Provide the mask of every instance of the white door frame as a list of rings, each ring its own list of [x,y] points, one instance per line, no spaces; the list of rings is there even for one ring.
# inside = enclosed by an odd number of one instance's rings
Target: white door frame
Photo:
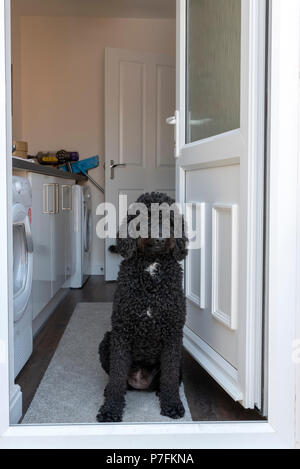
[[[300,17],[300,0],[272,0],[271,25],[272,29],[271,72],[272,85],[271,90],[270,174],[269,259],[269,334],[269,416],[268,423],[228,423],[140,425],[116,425],[24,426],[13,427],[9,425],[9,332],[8,313],[12,310],[10,286],[12,281],[11,268],[11,199],[10,194],[11,172],[11,139],[10,103],[9,0],[0,0],[0,171],[1,176],[0,193],[0,204],[2,216],[0,227],[0,250],[1,254],[0,273],[1,288],[0,307],[0,448],[184,448],[291,448],[295,446],[295,377],[296,367],[291,358],[293,342],[300,333],[296,328],[296,305],[298,292],[296,287],[297,247],[296,205],[297,199],[298,131],[298,92]]]

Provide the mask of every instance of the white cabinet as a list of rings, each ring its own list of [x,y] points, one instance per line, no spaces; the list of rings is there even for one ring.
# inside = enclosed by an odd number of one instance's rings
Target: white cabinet
[[[72,273],[71,233],[70,221],[71,223],[72,201],[72,187],[74,183],[72,180],[41,175],[41,174],[30,173],[29,178],[31,182],[33,193],[32,216],[32,230],[34,246],[33,289],[33,319],[35,319],[43,309],[64,285],[65,281]]]

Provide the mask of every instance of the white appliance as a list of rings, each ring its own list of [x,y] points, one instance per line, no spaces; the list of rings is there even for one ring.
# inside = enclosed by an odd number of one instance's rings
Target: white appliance
[[[32,353],[33,345],[32,322],[33,309],[32,302],[33,251],[33,247],[31,227],[32,190],[28,180],[20,177],[13,177],[13,207],[12,212],[13,234],[13,300],[14,322],[14,375],[17,376],[29,358]]]
[[[73,228],[72,245],[72,258],[74,263],[73,270],[73,274],[70,280],[70,287],[75,289],[82,288],[90,276],[91,264],[91,252],[93,228],[92,223],[92,202],[91,189],[87,186],[74,185],[73,188],[73,207],[72,224]]]

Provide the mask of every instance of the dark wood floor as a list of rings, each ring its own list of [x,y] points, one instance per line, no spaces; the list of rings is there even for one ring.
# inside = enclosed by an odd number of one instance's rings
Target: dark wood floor
[[[30,359],[15,381],[21,386],[23,394],[23,415],[25,414],[45,373],[78,302],[111,302],[117,284],[104,281],[103,277],[95,276],[91,278],[81,290],[71,290],[58,307],[45,326],[34,340],[34,350]],[[213,379],[185,352],[184,359],[184,378],[185,390],[192,416],[194,421],[213,421],[258,420],[262,419],[256,411],[247,411],[233,401]]]

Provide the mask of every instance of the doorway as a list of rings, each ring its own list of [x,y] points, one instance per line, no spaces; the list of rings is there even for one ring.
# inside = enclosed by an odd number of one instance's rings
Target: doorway
[[[176,50],[175,43],[175,18],[165,18],[166,25],[170,23],[167,30],[170,34],[172,46],[174,52],[173,61],[167,62],[166,55],[161,55],[159,61],[155,53],[147,51],[139,52],[133,57],[137,44],[136,38],[131,42],[132,46],[124,51],[122,42],[111,41],[112,46],[110,50],[118,54],[115,60],[115,66],[120,66],[118,61],[134,63],[133,68],[124,67],[123,74],[124,79],[123,88],[127,99],[122,102],[125,115],[137,113],[131,122],[140,124],[138,139],[134,140],[137,132],[135,125],[123,128],[123,132],[127,131],[132,134],[130,139],[128,135],[125,142],[131,142],[127,149],[123,149],[123,158],[121,153],[106,150],[106,182],[110,181],[109,189],[107,195],[115,182],[114,194],[132,192],[134,201],[140,193],[151,188],[172,194],[175,190],[176,181],[175,176],[175,169],[176,161],[173,157],[174,150],[173,129],[166,126],[165,119],[171,115],[171,107],[168,93],[174,90],[174,104],[176,95],[175,82],[170,74],[174,67]],[[35,31],[36,37],[27,38],[28,42],[21,40],[21,54],[26,54],[22,59],[22,74],[26,68],[28,62],[31,66],[27,73],[25,80],[21,85],[22,117],[26,116],[22,125],[22,137],[35,141],[32,151],[36,152],[40,150],[40,145],[46,145],[49,149],[53,143],[53,138],[63,145],[69,145],[75,134],[73,123],[68,132],[66,108],[75,118],[75,122],[80,128],[83,122],[82,113],[77,111],[84,109],[90,113],[92,108],[85,102],[87,97],[85,93],[80,94],[76,93],[76,87],[72,88],[74,84],[74,74],[79,75],[80,89],[87,89],[84,80],[87,73],[83,66],[80,72],[74,65],[78,60],[78,52],[87,57],[91,54],[81,37],[80,44],[75,42],[76,54],[73,49],[72,30],[79,22],[78,18],[69,23],[67,31],[63,23],[65,16],[59,16],[51,19],[45,16],[44,23],[39,25],[40,17],[33,16],[29,17],[24,15],[24,22],[22,18],[21,34],[26,34],[26,28]],[[217,291],[216,297],[219,301],[218,305],[223,308],[216,308],[215,313],[225,312],[224,316],[215,314],[213,318],[210,310],[206,312],[210,322],[214,323],[212,329],[206,324],[200,326],[205,308],[200,308],[202,300],[207,308],[211,308],[211,300],[210,293],[213,286],[209,284],[212,273],[208,266],[210,257],[212,257],[211,246],[207,246],[206,251],[206,266],[202,272],[198,268],[198,264],[205,265],[201,260],[203,252],[193,252],[188,262],[186,271],[187,275],[186,280],[187,293],[190,306],[187,327],[185,333],[185,344],[188,352],[186,357],[190,380],[190,395],[195,407],[200,404],[196,396],[199,389],[192,379],[193,372],[197,369],[204,382],[208,382],[215,388],[221,407],[223,402],[222,393],[224,393],[224,400],[230,403],[229,408],[235,409],[231,412],[224,412],[227,420],[235,420],[242,416],[246,419],[254,420],[260,416],[254,411],[244,411],[240,404],[234,403],[243,400],[243,394],[240,388],[231,385],[237,381],[237,370],[239,366],[236,360],[239,338],[235,333],[236,325],[233,314],[231,315],[236,287],[231,283],[226,286],[226,291],[230,290],[233,294],[229,302],[227,297],[222,297],[221,292]],[[206,213],[207,232],[205,234],[207,239],[211,238],[210,226],[212,226],[212,219],[210,219],[209,210],[212,209],[211,213],[215,213],[215,228],[219,226],[226,242],[225,245],[216,245],[215,255],[220,264],[215,264],[215,275],[220,275],[221,267],[225,265],[223,276],[227,279],[231,278],[232,268],[229,264],[232,260],[234,253],[228,259],[226,256],[222,257],[224,250],[227,251],[230,244],[234,238],[234,219],[235,206],[240,204],[240,188],[239,163],[236,156],[232,157],[232,147],[235,152],[240,152],[240,147],[234,143],[230,134],[223,142],[219,140],[217,147],[212,149],[212,153],[216,158],[216,152],[220,152],[220,147],[227,148],[231,155],[223,170],[220,162],[213,167],[207,166],[207,161],[202,161],[199,168],[188,154],[186,160],[181,159],[179,165],[177,162],[177,201],[187,201],[193,205],[193,210]],[[133,103],[126,86],[135,83],[134,90],[134,96],[143,96],[143,92],[150,95],[150,91],[138,86],[143,83],[141,70],[150,63],[149,56],[156,58],[155,66],[159,65],[161,67],[156,75],[157,81],[161,86],[149,101],[151,103],[161,104],[161,108],[157,107],[156,111],[160,110],[159,117],[156,122],[156,128],[153,119],[152,124],[146,123],[141,123],[141,116],[145,116],[146,111],[141,109],[140,102]],[[196,144],[200,139],[212,139],[218,134],[235,131],[236,124],[234,117],[232,123],[227,127],[218,126],[211,132],[209,128],[211,117],[207,118],[200,115],[195,115],[189,110],[188,118],[190,122],[186,132],[190,139],[186,142],[188,151],[196,152]],[[42,47],[38,52],[38,58],[34,56],[33,44],[37,44],[37,38],[47,38],[47,45],[51,47],[55,41],[55,47],[60,47],[59,37],[63,34],[67,34],[63,40],[68,57],[68,70],[69,80],[63,80],[57,73],[57,67],[53,61],[51,66],[41,67],[41,62],[45,51]],[[161,174],[165,173],[167,180],[159,181],[153,169],[153,178],[156,184],[154,188],[151,178],[143,183],[141,173],[134,174],[138,169],[140,161],[136,159],[138,154],[142,158],[141,154],[145,148],[145,155],[149,155],[141,137],[150,142],[145,132],[149,130],[154,138],[150,147],[156,150],[156,158],[149,162],[154,162],[154,167],[157,162]],[[42,107],[41,114],[35,112],[37,108],[33,109],[31,98],[33,88],[38,103],[43,102],[45,89],[43,78],[39,78],[37,87],[32,85],[32,76],[36,76],[34,66],[38,69],[42,68],[51,84],[55,82],[57,89],[56,99],[61,100],[59,107],[60,113],[54,110],[45,116],[44,109],[48,107],[53,99],[53,92],[48,93],[52,86],[47,87],[49,102]],[[89,130],[81,129],[79,133],[80,141],[77,145],[82,145],[80,152],[85,155],[99,152],[94,147],[90,146],[91,141],[97,143],[97,148],[103,145],[104,125],[102,121],[102,135],[100,136],[98,128],[95,134],[89,133],[94,126],[89,124]],[[236,1],[230,6],[226,5],[230,12],[232,7],[237,16],[230,15],[234,22],[234,37],[231,36],[233,24],[224,24],[225,31],[230,31],[229,39],[233,44],[236,40],[235,49],[235,54],[238,54],[241,34],[242,19],[247,18],[242,16],[242,12],[239,8],[240,2]],[[109,268],[104,262],[104,254],[107,250],[103,243],[99,249],[100,242],[92,247],[95,261],[91,268],[91,274],[96,275],[107,273]],[[223,193],[212,195],[213,200],[206,201],[207,193],[202,192],[206,184],[211,188],[216,186],[216,180],[220,188],[225,180],[229,182],[231,192],[226,192],[227,199],[224,203]],[[120,21],[115,20],[102,27],[102,31],[107,29],[112,32],[112,24],[115,23],[117,30],[121,30]],[[110,78],[109,83],[112,88],[112,101],[109,101],[109,97],[105,94],[110,111],[115,105],[113,100],[116,96]],[[50,340],[51,335],[46,334],[47,324],[40,337],[36,337],[36,345],[39,341]],[[89,32],[91,39],[95,41],[96,32],[95,17],[91,21],[92,25]],[[201,296],[203,292],[200,288],[203,273],[208,281],[203,300]],[[126,168],[116,168],[114,178],[112,180],[111,162],[115,164],[127,164]],[[95,217],[97,203],[102,200],[96,191],[93,198],[93,213]],[[124,122],[124,118],[118,111],[112,117],[110,122]],[[93,92],[91,100],[99,102],[104,97],[99,90],[98,83],[94,89],[98,90],[96,100]],[[251,402],[243,402],[246,408],[254,409],[258,402],[253,398]],[[207,14],[211,15],[211,3],[200,2]],[[208,415],[208,420],[220,419],[220,412],[214,412]],[[102,185],[104,181],[104,170],[101,174],[97,172],[96,177]],[[188,2],[189,11],[198,8],[197,2]],[[200,371],[199,363],[219,384],[215,385],[213,380],[209,378],[205,371]],[[65,101],[64,93],[66,89],[66,82],[71,91],[67,101]],[[240,68],[240,62],[233,57],[233,64],[236,70]],[[58,309],[51,319],[52,327],[58,318]],[[194,411],[195,420],[204,419],[201,413]],[[107,280],[115,279],[117,263],[113,267],[114,271],[111,277],[107,277]],[[112,132],[111,142],[117,145],[117,135]],[[182,168],[185,168],[185,181],[180,180]],[[28,377],[22,377],[19,382],[23,387]],[[64,123],[60,122],[57,117],[61,112],[64,117]],[[235,96],[235,113],[239,114],[236,110],[240,104]],[[179,123],[177,119],[176,135],[182,133],[182,128],[178,130]],[[205,134],[197,134],[198,128],[207,130]],[[42,128],[47,128],[48,136],[45,130],[36,132],[40,124]],[[126,159],[126,151],[133,157],[132,161]],[[159,96],[168,98],[168,102],[159,101]],[[58,60],[65,66],[66,62],[61,55]],[[163,40],[156,37],[157,43],[162,46]],[[42,139],[38,142],[35,136],[38,132]],[[214,341],[202,334],[203,331],[212,337]],[[162,132],[162,140],[157,138],[158,132]],[[238,87],[234,85],[234,90],[239,97]],[[228,354],[223,350],[223,346],[230,349]],[[220,7],[213,1],[215,11]],[[54,40],[52,33],[54,29],[57,34]],[[53,123],[57,121],[58,129],[53,127]],[[103,255],[99,261],[99,253],[102,249]],[[197,18],[197,14],[190,12],[192,17]],[[96,116],[91,113],[91,123]],[[112,301],[112,296],[108,296],[106,301]],[[109,145],[109,140],[106,134],[106,145]],[[54,57],[54,48],[49,56]],[[165,24],[163,34],[167,34]],[[144,66],[140,66],[142,56]],[[145,29],[141,28],[143,34],[145,37]],[[197,78],[199,72],[196,69],[195,74]],[[13,115],[20,117],[18,111]],[[167,152],[164,145],[167,140]],[[203,96],[198,96],[200,103]],[[109,62],[109,52],[108,48],[107,58]],[[30,106],[32,114],[28,115]],[[204,92],[204,97],[207,98],[208,94]],[[218,77],[221,73],[218,69],[217,73]],[[196,102],[196,98],[192,98],[192,102]],[[149,176],[149,168],[145,170]],[[221,257],[217,257],[218,253],[222,253]],[[172,83],[166,87],[166,82]],[[110,129],[106,127],[109,136]],[[225,392],[229,393],[230,397],[226,396]],[[130,175],[126,182],[127,173]],[[185,198],[181,195],[185,191]],[[69,131],[68,139],[65,137]],[[212,203],[214,207],[207,206]],[[118,149],[123,148],[119,144]],[[186,170],[190,164],[190,170]],[[258,357],[258,363],[262,358]],[[234,242],[233,248],[237,247]],[[174,3],[172,9],[174,13]],[[161,11],[155,15],[160,15]],[[182,119],[182,114],[178,119]],[[212,143],[207,140],[207,144]],[[108,287],[110,292],[112,287]],[[259,329],[258,334],[262,334]],[[209,365],[205,366],[209,360]],[[209,384],[207,389],[211,389]],[[211,391],[207,391],[208,396]],[[193,63],[192,67],[197,66]],[[229,95],[232,90],[227,92]],[[48,27],[48,36],[46,33]],[[232,339],[234,334],[236,338]],[[199,352],[201,349],[202,356]],[[32,365],[32,361],[28,366]],[[179,145],[177,140],[176,145]],[[212,362],[215,368],[212,367]]]
[[[175,200],[175,180],[174,131],[173,126],[167,124],[167,120],[174,112],[176,105],[176,60],[175,55],[166,55],[107,48],[106,52],[105,75],[106,84],[105,89],[105,143],[106,165],[105,179],[106,185],[106,202],[111,203],[116,207],[118,220],[121,208],[119,204],[120,196],[127,197],[127,208],[138,199],[141,194],[145,193],[158,192],[166,194]],[[116,280],[118,273],[121,256],[110,253],[109,247],[116,242],[108,237],[105,248],[105,277],[107,281]],[[175,47],[175,36],[172,41]]]

